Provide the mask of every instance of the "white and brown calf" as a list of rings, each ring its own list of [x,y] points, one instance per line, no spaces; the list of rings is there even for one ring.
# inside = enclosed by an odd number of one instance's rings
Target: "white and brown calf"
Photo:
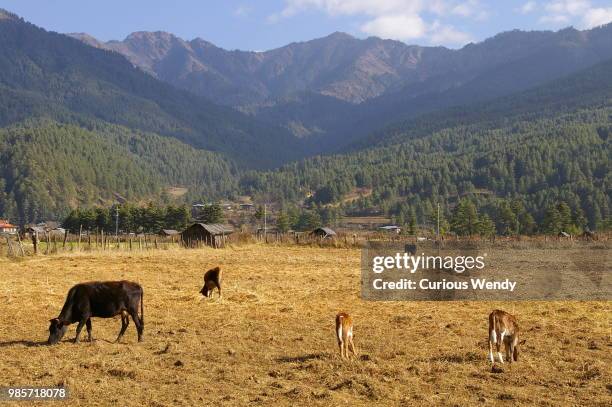
[[[505,311],[499,310],[494,310],[489,316],[489,356],[491,363],[495,363],[493,350],[494,346],[498,356],[500,363],[504,363],[500,347],[504,346],[506,357],[510,362],[514,361],[518,361],[519,327],[515,317]]]

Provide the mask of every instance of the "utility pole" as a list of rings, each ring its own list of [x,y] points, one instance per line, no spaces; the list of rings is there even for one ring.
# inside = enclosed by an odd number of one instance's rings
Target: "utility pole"
[[[120,206],[116,205],[116,226],[116,232],[115,230],[116,238],[118,235],[118,227],[119,211],[119,207]]]
[[[437,207],[437,234],[436,232],[437,239],[439,239],[440,229],[440,205],[438,202]]]

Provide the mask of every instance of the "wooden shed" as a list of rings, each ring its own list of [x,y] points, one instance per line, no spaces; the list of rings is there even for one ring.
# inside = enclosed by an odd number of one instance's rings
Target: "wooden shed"
[[[311,233],[311,235],[321,238],[325,239],[326,238],[331,238],[336,236],[336,232],[330,228],[326,227],[321,227],[314,229]]]
[[[207,245],[216,248],[222,247],[225,245],[227,236],[233,233],[233,229],[230,225],[195,223],[181,233],[181,240],[186,247],[198,247],[202,245]]]

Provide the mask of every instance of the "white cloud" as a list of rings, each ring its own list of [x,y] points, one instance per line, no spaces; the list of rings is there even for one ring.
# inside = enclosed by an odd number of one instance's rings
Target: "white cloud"
[[[516,10],[522,14],[527,14],[531,13],[536,10],[537,6],[538,6],[536,2],[534,1],[529,1],[525,3],[520,7]]]
[[[540,17],[539,21],[544,24],[551,25],[559,25],[573,23],[579,28],[588,29],[612,22],[612,8],[593,7],[591,0],[557,0],[549,2],[545,6],[545,10],[549,13]]]
[[[234,15],[238,17],[245,17],[249,15],[251,11],[251,7],[250,7],[246,5],[239,5],[234,11]]]
[[[416,14],[407,14],[405,15],[383,15],[367,22],[361,26],[361,31],[368,34],[378,36],[384,38],[390,38],[404,41],[423,37],[427,31],[426,23]]]
[[[488,13],[479,0],[285,0],[285,7],[276,13],[268,16],[268,22],[273,23],[285,18],[289,18],[301,13],[313,10],[321,11],[331,16],[350,16],[365,17],[366,21],[360,25],[359,29],[366,34],[405,41],[420,38],[427,38],[432,42],[443,44],[458,44],[471,37],[467,34],[457,30],[450,26],[425,21],[426,16],[452,16],[477,20],[482,20],[488,18]]]
[[[448,14],[449,10],[449,4],[444,0],[430,0],[427,4],[429,9],[433,14],[442,15]]]
[[[587,11],[583,18],[582,23],[583,28],[591,28],[606,24],[612,22],[612,7],[610,8],[593,8]]]
[[[423,2],[420,0],[285,0],[286,5],[279,15],[285,17],[289,17],[309,9],[315,9],[322,10],[331,15],[348,15],[365,14],[373,16],[378,16],[391,13],[405,13],[412,14],[420,11],[423,7]]]
[[[437,21],[432,27],[432,33],[430,39],[431,44],[436,45],[464,45],[474,40],[470,35],[464,32],[460,31],[449,25],[448,26],[440,25]]]
[[[484,20],[488,18],[489,14],[479,0],[469,0],[462,2],[455,5],[450,9],[452,14],[467,18],[473,18],[480,21]]]
[[[569,15],[573,16],[580,15],[586,12],[590,7],[590,1],[586,0],[558,0],[546,4],[545,9],[553,14],[560,15]]]
[[[564,24],[569,23],[570,19],[568,16],[564,15],[556,14],[552,14],[554,15],[545,15],[541,17],[540,17],[538,21],[543,24],[561,25]]]

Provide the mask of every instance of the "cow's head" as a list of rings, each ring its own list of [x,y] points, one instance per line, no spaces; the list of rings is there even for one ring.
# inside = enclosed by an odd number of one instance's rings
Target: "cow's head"
[[[203,287],[200,291],[201,294],[205,297],[207,297],[211,294],[211,290],[208,288],[208,284],[205,282]]]
[[[62,338],[67,331],[68,323],[64,321],[60,321],[57,317],[50,320],[48,344],[50,345],[57,344]]]

